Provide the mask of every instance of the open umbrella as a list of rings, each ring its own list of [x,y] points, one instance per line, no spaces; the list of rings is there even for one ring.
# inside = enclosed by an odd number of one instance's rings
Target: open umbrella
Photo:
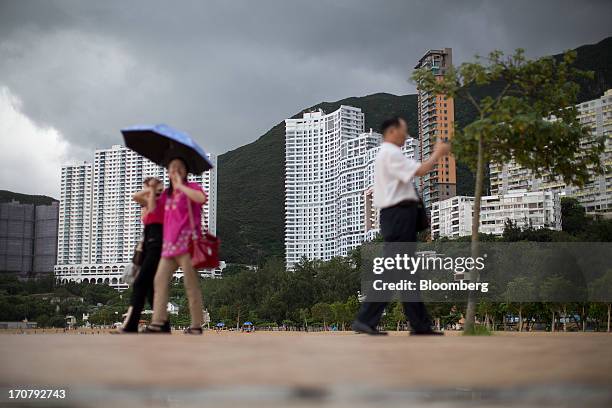
[[[127,147],[131,149],[159,165],[165,166],[168,160],[175,158],[180,158],[185,161],[191,173],[198,174],[210,169],[213,167],[205,151],[187,134],[164,124],[159,124],[155,125],[139,125],[121,129]]]
[[[244,322],[243,325],[247,326],[251,326],[252,324],[252,322],[248,321],[249,322]]]
[[[224,327],[225,325],[224,323],[220,322],[221,323],[217,323],[216,326],[217,327]]]

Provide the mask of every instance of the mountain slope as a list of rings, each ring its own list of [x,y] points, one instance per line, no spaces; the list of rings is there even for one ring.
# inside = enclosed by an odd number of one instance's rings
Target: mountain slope
[[[284,257],[284,122],[280,122],[254,142],[219,156],[218,193],[218,232],[222,242],[222,256],[226,261],[252,264],[259,263],[271,256]],[[400,115],[408,120],[410,133],[416,137],[417,95],[399,96],[383,93],[359,97],[352,97],[334,102],[324,102],[304,110],[320,108],[327,112],[331,112],[343,104],[358,107],[365,113],[366,129],[372,128],[376,130],[384,119],[393,115]],[[612,87],[612,71],[608,62],[612,60],[612,36],[596,44],[579,47],[577,60],[575,64],[579,69],[595,71],[595,80],[583,83],[580,102],[602,96],[604,91]],[[463,164],[457,163],[458,194],[469,195],[473,192],[473,175]],[[458,126],[471,122],[475,114],[472,107],[460,101],[456,101],[455,118]],[[484,96],[495,90],[495,86],[480,88],[479,93]],[[298,117],[301,112],[293,116]]]
[[[285,130],[284,121],[275,126],[254,142],[219,156],[218,167],[218,233],[222,240],[222,258],[232,262],[257,263],[270,256],[282,257],[284,252],[284,142]],[[324,102],[307,109],[321,108],[329,113],[343,104],[362,108],[366,115],[366,129],[372,128],[377,129],[379,124],[388,116],[396,114],[407,118],[410,123],[411,133],[416,134],[416,95],[397,96],[383,93],[360,97],[353,97],[334,102]],[[298,117],[301,113],[293,116]]]
[[[54,198],[42,195],[31,195],[18,193],[5,190],[0,190],[0,202],[10,202],[14,200],[20,203],[25,204],[45,205],[49,205],[54,202],[59,201]]]

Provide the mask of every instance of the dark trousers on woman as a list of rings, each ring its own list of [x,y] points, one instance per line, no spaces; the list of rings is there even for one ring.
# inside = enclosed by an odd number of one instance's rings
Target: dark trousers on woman
[[[416,245],[417,231],[416,233],[417,210],[416,203],[404,203],[381,210],[380,215],[381,234],[385,243],[390,243],[384,245],[384,257],[394,257],[401,247],[403,253],[413,256]],[[420,293],[411,293],[411,299],[402,303],[404,312],[414,332],[427,332],[431,330],[431,321],[424,304],[420,299]],[[357,320],[375,329],[378,324],[388,302],[368,302],[366,293],[366,300],[362,305],[357,316]],[[405,245],[391,243],[407,243]]]
[[[152,309],[153,305],[154,286],[153,284],[155,275],[161,255],[162,243],[163,239],[162,232],[162,224],[150,224],[145,226],[144,232],[143,253],[143,259],[140,271],[133,284],[133,290],[131,298],[131,304],[132,308],[130,314],[124,327],[125,331],[137,332],[141,314],[146,300],[148,299]]]

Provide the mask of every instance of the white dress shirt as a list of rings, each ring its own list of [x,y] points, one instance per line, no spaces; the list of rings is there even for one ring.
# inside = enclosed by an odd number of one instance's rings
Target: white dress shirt
[[[374,205],[380,209],[391,207],[405,200],[416,201],[419,199],[413,183],[416,172],[420,166],[420,163],[405,156],[397,145],[387,142],[383,142],[375,160],[374,187],[373,191],[374,199]]]

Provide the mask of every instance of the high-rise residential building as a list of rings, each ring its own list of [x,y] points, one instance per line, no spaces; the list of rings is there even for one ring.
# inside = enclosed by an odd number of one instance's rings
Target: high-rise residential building
[[[57,264],[70,264],[87,263],[91,261],[90,246],[91,234],[92,164],[85,162],[81,163],[62,166],[60,197]]]
[[[26,277],[43,274],[52,274],[57,252],[59,205],[56,201],[46,204],[21,203],[15,200],[11,202],[0,203],[0,273],[14,273]]]
[[[130,263],[135,246],[142,237],[141,209],[139,205],[132,200],[133,193],[142,189],[145,177],[157,177],[167,186],[169,182],[166,170],[122,145],[115,145],[108,149],[99,149],[95,151],[93,164],[85,163],[63,166],[62,171],[62,182],[57,264],[55,270],[58,279],[107,283],[120,289],[128,286],[121,281],[122,269]],[[215,167],[211,170],[200,175],[188,175],[189,180],[200,184],[208,194],[208,200],[202,211],[202,225],[215,235],[216,229],[216,156],[209,155]]]
[[[418,102],[418,128],[421,160],[426,160],[431,156],[435,142],[439,138],[446,140],[452,139],[454,132],[454,99],[445,95],[437,95],[417,88]],[[430,209],[433,202],[447,199],[456,195],[456,169],[455,158],[451,155],[447,155],[439,160],[431,172],[421,177],[420,188],[425,206]],[[452,48],[446,48],[439,50],[429,50],[418,62],[414,69],[426,68],[431,70],[436,77],[443,77],[452,65]]]
[[[382,135],[371,131],[361,134],[354,138],[341,142],[340,168],[338,180],[338,198],[337,202],[338,226],[338,242],[337,255],[346,256],[349,251],[361,244],[364,240],[365,228],[365,192],[373,182],[373,166],[377,151],[382,139]]]
[[[433,239],[441,237],[456,238],[471,235],[472,221],[472,211],[474,203],[474,197],[462,196],[457,196],[434,203],[433,202],[430,215],[431,219],[431,235]]]
[[[540,191],[532,192],[525,190],[514,190],[502,195],[482,196],[479,232],[488,234],[501,235],[508,221],[521,228],[547,228],[557,230],[561,230],[561,219],[560,202],[558,196],[551,192]],[[431,229],[433,238],[445,237],[452,238],[471,235],[472,221],[472,214],[474,202],[474,197],[457,196],[433,204],[431,214]]]
[[[604,138],[605,150],[601,156],[601,161],[607,169],[604,174],[594,174],[591,182],[582,188],[566,185],[560,178],[536,178],[531,171],[519,165],[513,160],[502,165],[490,164],[490,174],[491,194],[501,194],[516,189],[526,189],[530,191],[549,191],[562,196],[575,197],[585,208],[588,213],[608,215],[612,214],[612,162],[612,90],[608,90],[602,97],[577,105],[580,123],[591,128],[591,135],[581,142],[581,146],[587,146],[592,143],[595,137]]]
[[[365,241],[374,237],[378,231],[378,211],[372,206],[371,189],[373,184],[374,162],[383,136],[373,131],[363,132],[364,116],[360,109],[342,105],[338,110],[330,114],[319,111],[305,113],[301,119],[286,119],[286,213],[285,232],[286,262],[289,269],[302,258],[326,260],[336,256],[344,256]],[[417,148],[416,140],[408,139],[402,150],[406,156],[415,157]]]
[[[340,148],[341,142],[355,138],[364,131],[364,116],[360,109],[343,105],[334,112],[326,114],[321,110],[304,113],[302,118],[286,120],[285,157],[285,210],[286,214],[285,233],[286,263],[290,267],[299,261],[301,257],[326,260],[337,255],[338,217],[338,179],[340,171],[341,152]]]

